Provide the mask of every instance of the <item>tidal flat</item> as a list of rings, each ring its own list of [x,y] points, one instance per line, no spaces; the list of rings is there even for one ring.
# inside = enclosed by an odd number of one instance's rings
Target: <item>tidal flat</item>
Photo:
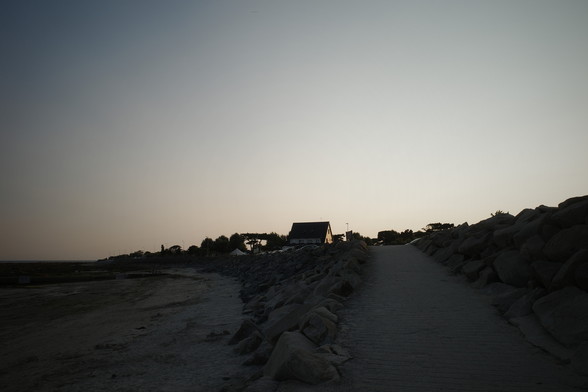
[[[67,283],[4,285],[0,288],[0,312],[2,319],[0,330],[0,390],[5,391],[127,391],[132,390],[159,391],[163,390],[194,391],[217,389],[230,378],[238,377],[242,358],[235,356],[227,342],[229,335],[238,328],[242,320],[239,292],[240,285],[235,279],[213,274],[201,273],[190,267],[175,267],[163,269],[119,272],[106,271],[101,274],[111,274],[108,279],[83,279]],[[83,276],[100,275],[100,273],[86,271]],[[45,276],[60,276],[58,270]]]

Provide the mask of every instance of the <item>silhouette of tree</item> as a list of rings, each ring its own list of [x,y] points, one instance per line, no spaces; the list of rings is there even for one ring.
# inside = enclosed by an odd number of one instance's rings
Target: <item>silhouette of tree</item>
[[[208,256],[213,249],[214,247],[214,240],[208,237],[206,237],[201,243],[201,247],[200,245],[201,250],[204,254]]]
[[[214,251],[220,253],[228,253],[229,251],[229,240],[226,236],[222,235],[221,235],[214,241],[213,248]]]
[[[246,251],[245,238],[245,237],[237,233],[234,233],[229,239],[229,251],[231,251],[235,249],[238,249],[242,251]]]
[[[287,244],[288,241],[286,236],[277,234],[278,233],[272,232],[272,233],[265,235],[267,243],[266,241],[265,249],[268,250],[276,250],[280,249]]]

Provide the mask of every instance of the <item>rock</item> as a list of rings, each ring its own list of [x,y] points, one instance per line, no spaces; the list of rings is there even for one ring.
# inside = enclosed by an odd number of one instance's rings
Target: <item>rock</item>
[[[459,254],[454,254],[447,262],[447,266],[451,272],[455,274],[461,272],[462,267],[466,264],[465,258],[463,255]]]
[[[572,204],[567,205],[563,208],[560,207],[559,211],[553,214],[552,218],[560,227],[564,228],[585,223],[585,220],[588,215],[588,199],[583,199],[585,200],[580,200]]]
[[[479,276],[479,272],[485,268],[486,264],[481,260],[474,260],[465,264],[462,268],[462,272],[469,280],[473,281],[477,280]]]
[[[240,341],[234,349],[234,352],[242,355],[250,353],[256,350],[260,346],[263,341],[263,337],[259,331],[255,331],[248,337]]]
[[[490,245],[492,238],[492,233],[488,233],[480,236],[471,236],[464,241],[458,248],[458,252],[464,255],[468,256],[472,258],[479,257],[481,252]]]
[[[335,316],[323,307],[310,312],[306,315],[301,323],[300,331],[310,340],[317,345],[324,343],[332,343],[337,333],[337,327],[332,317],[324,315],[328,312],[331,316]],[[325,311],[316,311],[321,309]]]
[[[335,277],[331,275],[328,275],[321,279],[315,287],[313,293],[315,295],[326,297],[332,292],[332,288],[339,280]]]
[[[306,298],[310,295],[311,295],[312,291],[310,288],[306,287],[301,287],[297,292],[293,294],[284,301],[284,304],[288,305],[289,304],[301,304],[305,302]]]
[[[481,221],[474,225],[473,226],[484,231],[491,231],[491,232],[510,226],[515,222],[516,218],[509,213],[502,213],[500,214],[496,214],[491,217]]]
[[[342,347],[336,344],[329,344],[318,347],[315,351],[316,354],[321,357],[328,360],[328,361],[337,366],[342,364],[352,358],[348,351]]]
[[[339,380],[339,374],[333,365],[326,359],[314,353],[315,348],[311,341],[299,332],[284,332],[278,341],[263,371],[264,375],[279,381],[293,379],[305,382],[311,384],[317,384],[332,380]]]
[[[276,391],[279,386],[279,381],[274,380],[270,377],[261,377],[248,385],[242,392],[261,392]]]
[[[532,307],[535,301],[546,294],[546,290],[542,288],[535,288],[524,295],[515,301],[504,315],[507,320],[528,315],[533,312]]]
[[[578,267],[582,264],[588,263],[588,249],[582,249],[577,252],[564,263],[558,271],[553,278],[551,286],[552,289],[558,289],[566,286],[575,284],[575,272]]]
[[[517,224],[517,230],[513,237],[513,241],[515,245],[520,248],[528,239],[532,237],[541,233],[542,226],[544,225],[547,219],[547,214],[541,214],[533,220],[525,223]]]
[[[483,270],[479,272],[479,279],[471,285],[475,288],[482,288],[486,286],[490,283],[495,282],[498,278],[497,274],[496,273],[493,269],[494,268],[486,266]]]
[[[583,375],[588,376],[588,341],[581,343],[575,351],[571,358],[571,366],[574,371]]]
[[[331,298],[331,296],[335,296],[341,298],[341,297],[335,295],[335,294],[331,294],[330,293],[329,298],[323,299],[315,304],[318,307],[324,307],[330,312],[334,314],[335,313],[344,307],[342,303],[339,301],[333,298]]]
[[[570,286],[554,292],[537,300],[533,306],[533,311],[538,317],[544,328],[561,343],[569,347],[579,344],[584,341],[588,340],[588,293],[587,293],[575,287]]]
[[[493,234],[493,241],[499,248],[503,249],[511,246],[514,244],[513,240],[514,234],[517,232],[518,228],[515,224],[515,226],[511,226],[497,230]]]
[[[529,260],[539,260],[544,259],[544,254],[541,252],[545,245],[545,243],[540,235],[534,235],[527,240],[521,247],[521,255]]]
[[[265,365],[270,357],[274,347],[266,340],[264,340],[254,353],[242,364],[245,366],[256,366]]]
[[[267,340],[271,343],[275,343],[283,332],[297,329],[303,316],[315,306],[312,304],[301,304],[292,309],[290,312],[279,319],[269,324],[264,331],[264,334]]]
[[[238,343],[242,340],[250,336],[254,332],[258,331],[258,327],[256,325],[253,321],[248,319],[243,321],[238,331],[233,335],[229,341],[228,345],[234,345]]]
[[[561,228],[553,224],[549,224],[547,223],[542,226],[541,231],[541,235],[542,239],[546,242],[550,239],[561,230]]]
[[[559,270],[562,265],[559,263],[551,262],[543,260],[539,260],[532,263],[531,267],[533,271],[533,275],[538,282],[545,288],[550,288],[552,280],[555,275]]]
[[[248,314],[252,314],[250,313],[256,314],[264,311],[265,305],[264,307],[265,296],[261,295],[257,295],[247,302],[244,306],[243,314]]]
[[[520,213],[515,216],[515,221],[517,225],[522,223],[523,224],[529,222],[534,219],[538,217],[540,215],[540,211],[539,211],[532,209],[528,208],[523,210]]]
[[[437,251],[432,257],[437,261],[443,264],[446,264],[447,260],[452,256],[454,252],[453,251],[450,247],[445,247],[447,248],[442,248]]]
[[[493,292],[491,300],[491,304],[496,307],[499,312],[503,314],[503,313],[507,312],[510,308],[516,301],[527,293],[527,290],[523,288],[517,288],[506,284],[494,283],[490,290]]]
[[[574,275],[574,279],[576,286],[586,291],[588,291],[588,264],[580,264],[576,269]]]
[[[576,252],[581,249],[588,249],[588,225],[577,225],[572,227],[562,230],[556,234],[548,241],[543,250],[544,254],[551,260],[562,263],[566,261]]]
[[[271,324],[276,322],[280,320],[289,314],[293,311],[299,308],[300,304],[287,304],[289,305],[284,305],[276,308],[269,312],[267,316],[267,323]]]
[[[315,313],[328,320],[334,323],[338,323],[338,316],[327,309],[326,307],[322,306],[318,306],[312,310],[313,311],[310,312]]]
[[[588,195],[584,195],[586,196],[573,197],[566,200],[558,205],[558,208],[561,210],[565,209],[579,202],[586,201],[588,200]]]
[[[353,293],[355,287],[356,287],[360,284],[361,280],[357,275],[353,274],[348,274],[353,276],[347,276],[341,279],[337,279],[333,285],[328,289],[327,294],[328,295],[332,293],[343,297],[347,297]]]
[[[532,344],[551,354],[565,363],[569,363],[573,351],[564,346],[556,340],[541,326],[534,314],[530,314],[522,317],[508,319],[510,323],[518,327],[528,341]]]
[[[507,284],[518,287],[525,287],[531,276],[531,269],[528,263],[523,259],[518,251],[514,250],[510,251],[507,251],[499,255],[495,260],[493,265],[500,280]]]

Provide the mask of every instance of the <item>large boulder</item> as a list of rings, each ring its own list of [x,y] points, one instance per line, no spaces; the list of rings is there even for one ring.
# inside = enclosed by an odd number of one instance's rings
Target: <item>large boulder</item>
[[[337,328],[336,324],[337,320],[337,316],[333,314],[323,307],[319,307],[305,315],[301,323],[300,330],[309,340],[318,345],[324,343],[331,343],[333,342],[337,332]]]
[[[299,332],[286,332],[281,335],[263,371],[264,375],[279,381],[292,379],[302,381],[311,384],[317,384],[332,380],[339,380],[339,375],[335,367],[326,359],[314,353],[315,347],[311,341]]]
[[[588,291],[588,264],[582,264],[576,268],[574,275],[574,279],[576,286],[586,291]]]
[[[533,272],[533,277],[545,288],[549,288],[554,277],[562,266],[560,263],[552,262],[544,260],[539,260],[532,263],[531,265]]]
[[[570,198],[560,203],[559,202],[558,208],[561,210],[565,209],[573,205],[574,204],[588,200],[588,195],[584,195],[586,196],[579,196]]]
[[[503,249],[511,246],[514,244],[513,239],[514,236],[519,229],[517,225],[513,225],[494,231],[493,236],[493,241],[498,247]]]
[[[473,281],[477,280],[479,276],[479,272],[483,270],[486,266],[486,264],[481,260],[474,260],[467,263],[462,267],[462,271],[465,276],[470,280]]]
[[[574,371],[583,375],[588,376],[588,341],[581,344],[575,351],[571,359],[571,365]]]
[[[479,272],[479,276],[478,280],[471,285],[475,288],[483,288],[487,286],[489,284],[496,281],[498,278],[496,273],[492,267],[487,266]]]
[[[538,317],[544,328],[553,336],[564,345],[569,347],[577,345],[584,341],[588,341],[588,293],[585,292],[575,287],[570,286],[554,292],[537,300],[533,306],[533,311]]]
[[[496,307],[499,312],[503,314],[509,310],[514,303],[526,294],[527,294],[527,290],[523,288],[518,288],[505,284],[497,283],[493,283],[488,290],[491,294],[491,304]]]
[[[454,253],[454,250],[450,247],[445,247],[447,248],[442,248],[437,251],[432,257],[437,261],[443,264],[446,264],[448,259],[450,259]]]
[[[260,346],[263,341],[263,337],[259,331],[255,331],[248,337],[240,341],[234,349],[233,351],[241,355],[246,354],[252,353],[254,351]]]
[[[265,328],[264,333],[267,340],[271,343],[275,343],[283,332],[294,330],[299,328],[299,324],[303,316],[315,306],[314,304],[297,304],[291,308],[287,314],[283,315],[272,322]]]
[[[462,269],[462,268],[466,263],[464,255],[459,254],[455,254],[448,259],[446,264],[449,269],[452,273],[459,273]]]
[[[588,225],[577,225],[575,226],[561,230],[548,241],[543,250],[543,253],[551,260],[563,263],[576,252],[581,249],[588,249]]]
[[[513,241],[516,246],[520,248],[528,239],[536,235],[541,235],[542,229],[548,218],[548,214],[541,214],[534,219],[525,223],[517,224],[517,231],[513,237]]]
[[[502,253],[496,258],[493,265],[501,281],[507,284],[518,287],[525,287],[531,276],[531,269],[529,264],[522,257],[519,252],[515,250],[510,250]]]
[[[553,221],[557,223],[561,228],[569,227],[580,224],[585,224],[585,221],[588,216],[588,197],[585,196],[580,198],[569,199],[565,202],[561,203],[559,210],[553,216]]]
[[[238,343],[244,339],[250,336],[255,332],[258,331],[258,327],[252,320],[248,319],[243,321],[240,327],[237,332],[233,335],[229,341],[228,345],[234,345]]]
[[[489,246],[492,241],[492,233],[486,233],[481,235],[475,236],[471,236],[461,243],[457,251],[462,254],[472,258],[479,257],[482,251]]]
[[[532,313],[532,307],[535,301],[546,294],[546,290],[542,288],[536,288],[528,292],[513,303],[508,310],[503,316],[508,320],[515,318],[522,317],[528,315]]]
[[[558,289],[566,286],[575,284],[575,271],[580,265],[588,263],[588,249],[582,249],[577,252],[564,263],[558,271],[553,278],[551,288],[554,289]]]
[[[527,240],[521,247],[521,253],[526,259],[531,260],[536,260],[545,259],[544,255],[542,251],[545,245],[545,242],[541,236],[537,234],[527,239]]]

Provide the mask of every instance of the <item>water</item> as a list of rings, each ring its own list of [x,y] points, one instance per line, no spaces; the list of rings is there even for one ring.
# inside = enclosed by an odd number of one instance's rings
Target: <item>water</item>
[[[0,260],[0,264],[13,263],[93,263],[97,261],[95,260]]]

